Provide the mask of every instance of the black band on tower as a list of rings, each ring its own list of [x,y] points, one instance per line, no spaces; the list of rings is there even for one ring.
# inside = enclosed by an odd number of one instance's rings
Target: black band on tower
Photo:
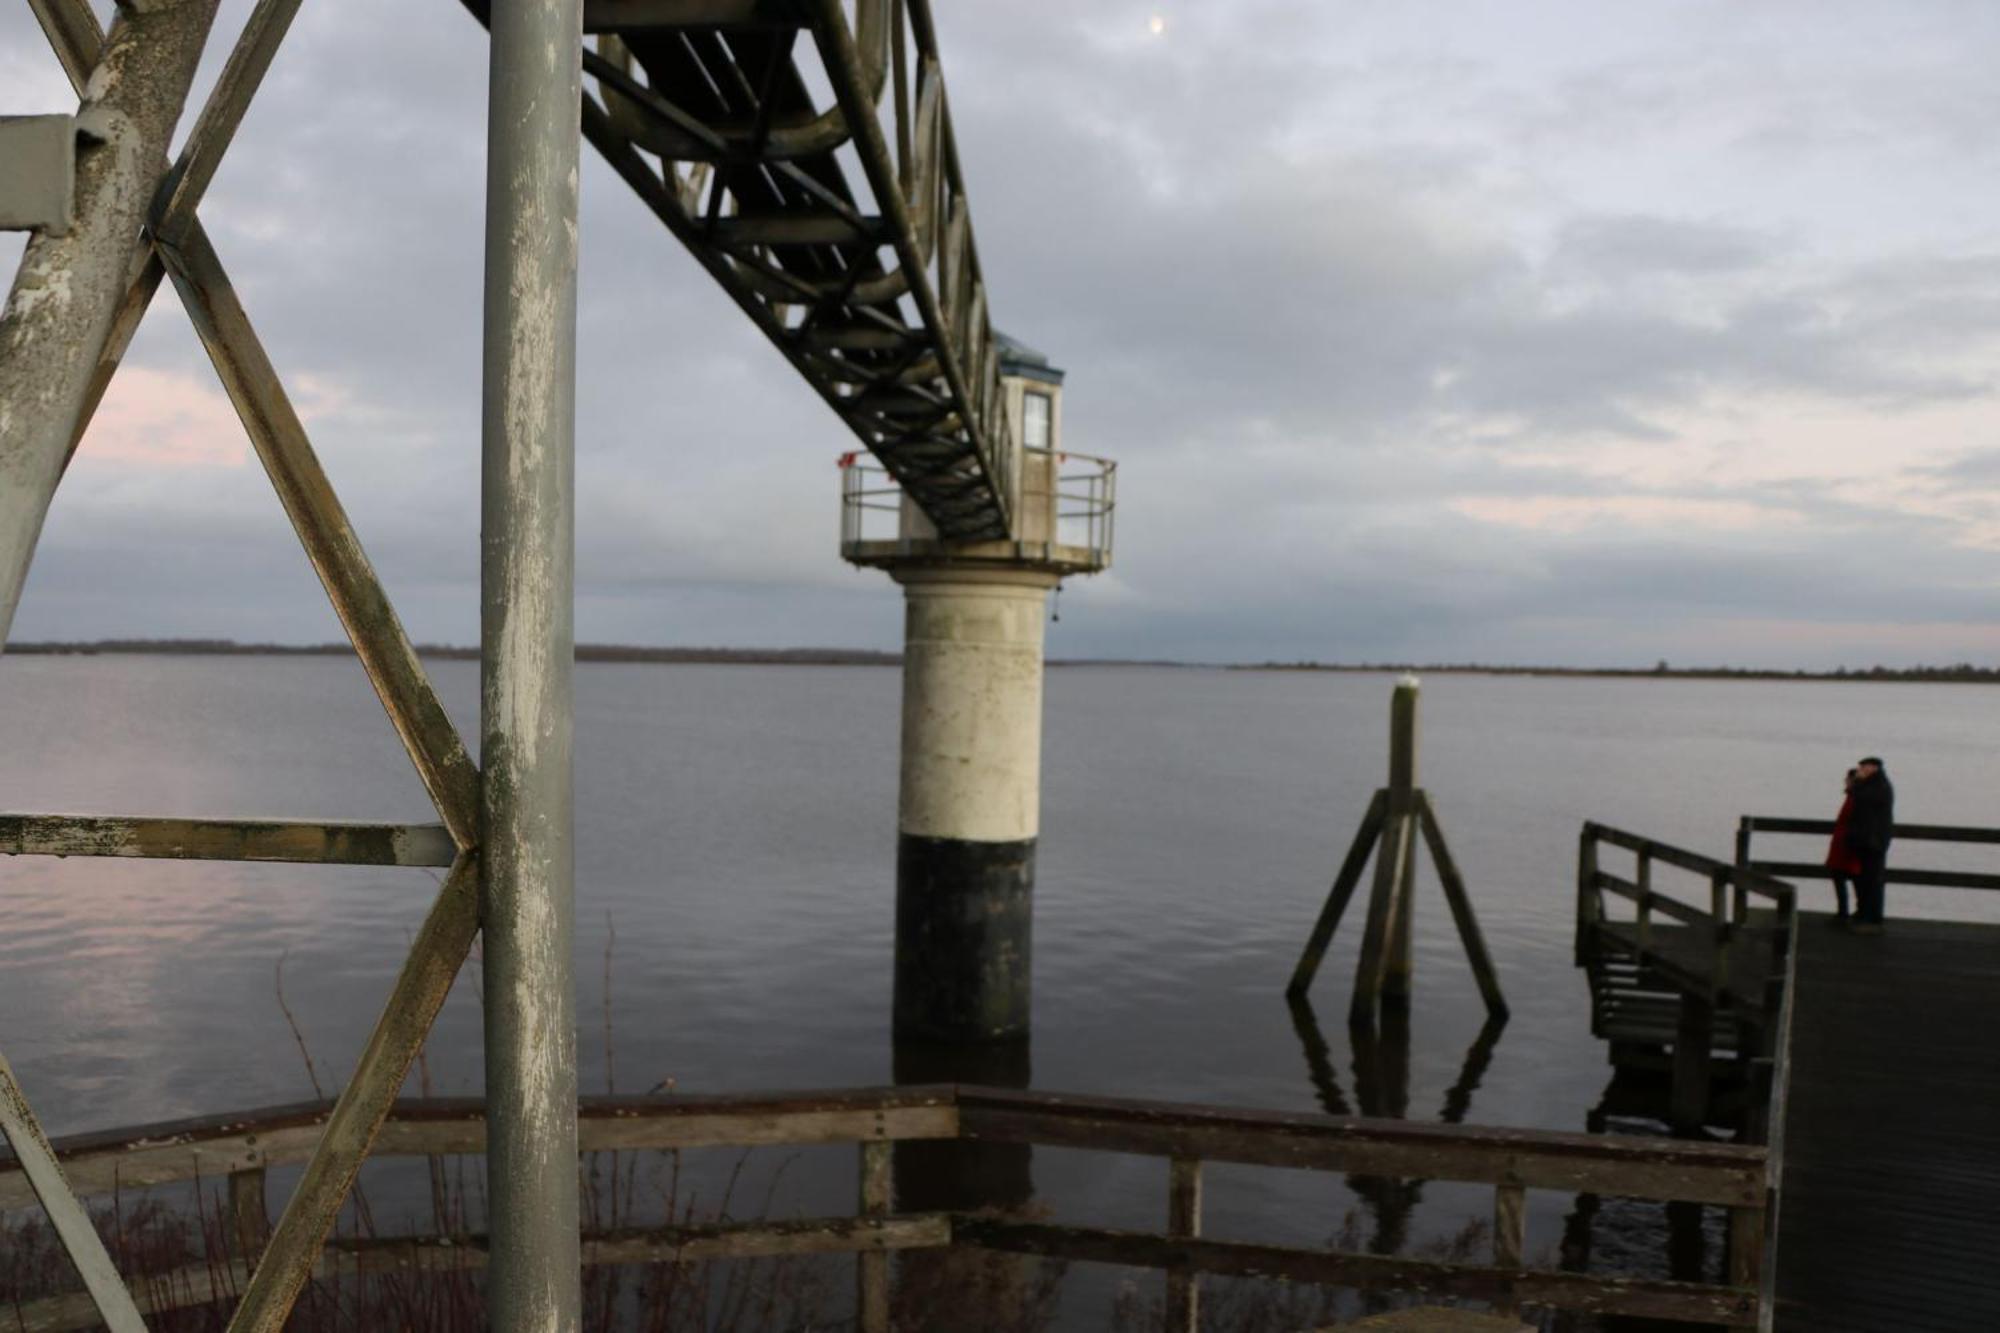
[[[898,851],[894,1023],[896,1035],[947,1041],[981,1041],[1027,1034],[1030,1025],[1032,905],[1036,840],[985,842],[901,834]]]

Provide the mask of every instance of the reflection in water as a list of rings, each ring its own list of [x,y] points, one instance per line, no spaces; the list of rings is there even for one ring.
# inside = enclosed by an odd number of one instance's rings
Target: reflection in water
[[[1033,1197],[1031,1145],[962,1140],[905,1142],[897,1145],[894,1156],[894,1191],[898,1211],[1003,1209],[1019,1210]],[[900,1040],[893,1047],[893,1077],[898,1085],[957,1083],[1025,1089],[1031,1082],[1031,1038],[1025,1037],[1007,1041],[970,1045]]]
[[[1061,1271],[1032,1258],[971,1250],[907,1250],[897,1260],[892,1326],[913,1333],[975,1333],[979,1331],[1045,1328],[1053,1316]],[[894,1208],[899,1212],[1027,1211],[1033,1196],[1032,1145],[966,1140],[900,1141],[893,1154]],[[898,1040],[893,1049],[893,1077],[899,1085],[958,1083],[1010,1088],[1029,1087],[1032,1070],[1030,1038],[974,1045]]]
[[[1725,1280],[1726,1248],[1722,1212],[1686,1202],[1662,1203],[1579,1194],[1565,1220],[1559,1263],[1567,1271],[1595,1271],[1641,1276],[1663,1275],[1677,1281],[1718,1282]],[[1585,1114],[1585,1130],[1592,1134],[1669,1135],[1669,1080],[1623,1070],[1607,1084],[1598,1103]],[[1655,1326],[1644,1321],[1618,1321],[1616,1327],[1635,1330]]]
[[[1332,1054],[1307,997],[1288,997],[1293,1023],[1305,1054],[1308,1075],[1320,1105],[1329,1115],[1408,1119],[1411,1037],[1408,1011],[1385,1006],[1378,1025],[1350,1024],[1354,1102],[1343,1096]],[[1400,1254],[1407,1242],[1410,1217],[1421,1198],[1423,1180],[1351,1174],[1346,1182],[1367,1208],[1374,1222],[1366,1247],[1374,1255]],[[1489,1020],[1467,1051],[1456,1080],[1447,1091],[1437,1118],[1444,1123],[1461,1124],[1471,1107],[1472,1096],[1486,1072],[1506,1022],[1504,1017]],[[1383,1298],[1377,1292],[1363,1297],[1371,1309]]]

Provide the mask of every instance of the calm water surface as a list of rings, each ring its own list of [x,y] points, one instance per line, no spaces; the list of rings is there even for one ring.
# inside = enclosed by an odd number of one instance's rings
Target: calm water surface
[[[1580,1129],[1609,1076],[1569,954],[1577,828],[1589,817],[1726,857],[1739,813],[1831,816],[1845,766],[1866,751],[1887,756],[1906,821],[1992,824],[1999,788],[2000,691],[1973,686],[1432,677],[1425,685],[1422,773],[1468,881],[1515,1014],[1470,1088],[1463,1075],[1483,1014],[1435,883],[1419,887],[1416,1002],[1406,1074],[1377,1087],[1380,1052],[1353,1052],[1340,1013],[1355,949],[1350,928],[1330,952],[1317,995],[1324,1033],[1297,1026],[1281,988],[1370,794],[1383,779],[1388,677],[1072,667],[1049,673],[1031,1080],[1049,1089],[1303,1110],[1364,1104],[1430,1119],[1469,1095],[1472,1122]],[[579,996],[585,1085],[717,1091],[887,1082],[899,674],[884,668],[586,665],[577,670]],[[0,1041],[54,1134],[299,1099],[312,1087],[276,997],[278,979],[326,1084],[349,1068],[438,877],[429,871],[22,859],[0,862]],[[0,807],[4,810],[429,820],[427,801],[356,664],[336,659],[0,657]],[[1209,1201],[1215,1235],[1325,1238],[1353,1200],[1323,1179],[1218,1170]],[[1047,1152],[1036,1156],[1036,1189],[1076,1220],[1152,1224],[1162,1206],[1157,1162]],[[477,1091],[480,1061],[474,968],[454,992],[430,1051],[435,1091]],[[1490,1194],[1438,1185],[1416,1207],[1411,1235],[1442,1235],[1489,1206]],[[476,664],[442,661],[431,668],[465,735],[476,735]],[[1966,898],[1896,890],[1891,910],[1995,916]],[[1535,1198],[1531,1250],[1554,1246],[1568,1200]]]

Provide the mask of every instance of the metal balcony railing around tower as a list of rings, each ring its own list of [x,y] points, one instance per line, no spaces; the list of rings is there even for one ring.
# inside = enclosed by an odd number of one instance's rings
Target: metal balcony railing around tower
[[[965,542],[943,540],[890,473],[858,452],[842,455],[841,556],[854,564],[868,566],[925,558],[1047,566],[1065,575],[1100,572],[1111,564],[1116,506],[1116,461],[1069,451],[1022,450],[1014,530],[1007,540]]]

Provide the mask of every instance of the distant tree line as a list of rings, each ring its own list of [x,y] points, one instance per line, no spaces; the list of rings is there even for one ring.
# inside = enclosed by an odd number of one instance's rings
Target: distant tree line
[[[1821,670],[1708,666],[1675,668],[1663,659],[1650,668],[1580,667],[1462,663],[1323,663],[1315,661],[1268,662],[1230,667],[1235,670],[1370,673],[1461,674],[1512,676],[1787,680],[1915,681],[1961,683],[2000,683],[2000,666],[1965,663],[1941,665],[1845,667]]]
[[[1470,674],[1516,676],[1781,680],[1838,680],[2000,683],[2000,665],[1959,664],[1802,670],[1732,667],[1673,667],[1664,659],[1647,668],[1595,668],[1467,663],[1329,663],[1302,661],[1225,664],[1227,670],[1352,673]],[[901,653],[837,648],[657,647],[588,643],[575,646],[576,661],[687,664],[901,665]],[[230,639],[133,638],[86,641],[23,642],[6,645],[6,654],[100,654],[348,656],[354,651],[345,641],[314,644],[242,643]],[[1127,666],[1182,667],[1213,665],[1149,659],[1050,659],[1049,666]],[[477,647],[420,643],[418,654],[437,659],[478,660]]]
[[[575,651],[577,661],[598,662],[794,664],[823,665],[894,665],[901,662],[900,654],[873,651],[826,648],[670,648],[621,645],[578,644]],[[270,643],[242,643],[226,639],[110,639],[85,642],[31,642],[8,644],[8,654],[108,654],[330,656],[352,656],[353,648],[346,642],[294,645]],[[454,645],[419,644],[416,651],[422,656],[441,659],[478,660],[478,648]]]

